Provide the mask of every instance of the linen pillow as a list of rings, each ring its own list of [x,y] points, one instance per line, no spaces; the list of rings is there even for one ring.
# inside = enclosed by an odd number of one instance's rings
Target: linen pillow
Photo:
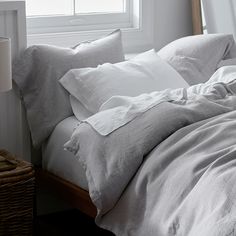
[[[160,57],[168,62],[174,69],[178,71],[187,82],[191,85],[202,83],[206,82],[216,70],[219,62],[228,54],[235,43],[232,35],[218,34],[208,34],[206,35],[198,35],[185,37],[174,41],[169,44],[161,49],[158,53]]]
[[[88,118],[90,116],[94,114],[90,112],[81,104],[81,103],[78,99],[71,95],[70,96],[70,102],[73,112],[73,113],[78,120],[81,121]]]
[[[124,60],[121,36],[121,31],[118,30],[105,37],[91,42],[82,43],[72,49],[59,47],[48,45],[38,45],[32,46],[25,50],[18,60],[15,61],[13,67],[13,78],[19,89],[26,109],[28,122],[31,133],[32,141],[34,146],[37,147],[48,137],[57,124],[62,120],[72,115],[72,111],[69,99],[69,94],[65,90],[57,81],[69,70],[73,68],[91,67],[95,67],[106,62],[114,63],[119,62]]]
[[[236,58],[230,58],[229,59],[221,60],[223,61],[219,62],[218,66],[217,64],[217,69],[222,67],[227,66],[236,65]]]
[[[154,50],[149,50],[127,61],[113,64],[107,63],[100,65],[96,68],[73,69],[66,73],[59,81],[68,91],[72,95],[78,99],[90,112],[94,113],[98,112],[101,105],[110,98],[115,95],[128,96],[137,96],[143,93],[148,93],[153,91],[171,88],[188,87],[188,85],[180,75],[169,65],[158,56]]]

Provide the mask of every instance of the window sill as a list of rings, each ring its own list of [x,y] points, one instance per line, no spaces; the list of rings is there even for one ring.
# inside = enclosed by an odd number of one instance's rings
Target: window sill
[[[71,32],[56,33],[38,34],[32,34],[27,36],[27,46],[38,44],[51,44],[63,47],[72,47],[77,44],[84,41],[92,40],[103,37],[111,32],[116,29],[109,30],[99,30],[93,31]],[[136,28],[129,28],[125,29],[122,29],[122,34],[123,44],[125,52],[131,52],[142,51],[149,48],[153,47],[153,40],[151,35],[146,31],[142,29]]]

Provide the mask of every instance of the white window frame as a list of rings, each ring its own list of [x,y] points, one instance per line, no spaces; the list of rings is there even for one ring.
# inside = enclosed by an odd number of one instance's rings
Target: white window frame
[[[36,44],[51,44],[64,47],[71,47],[78,44],[80,42],[94,39],[105,36],[115,29],[120,28],[122,31],[123,45],[126,53],[140,52],[154,47],[154,22],[155,0],[130,0],[129,6],[133,9],[128,12],[133,12],[128,17],[128,21],[124,22],[116,22],[112,20],[108,24],[101,21],[95,24],[81,25],[76,25],[75,28],[71,27],[70,30],[63,30],[59,32],[54,32],[50,31],[50,27],[45,27],[46,31],[44,33],[35,27],[33,34],[30,29],[29,21],[27,21],[27,44],[28,46]]]
[[[86,31],[102,29],[108,29],[115,25],[120,28],[127,28],[132,27],[133,5],[133,0],[125,0],[125,12],[121,13],[97,13],[79,14],[60,16],[62,15],[55,16],[51,15],[47,16],[31,16],[27,17],[27,25],[28,33],[31,34],[54,33],[67,32]]]

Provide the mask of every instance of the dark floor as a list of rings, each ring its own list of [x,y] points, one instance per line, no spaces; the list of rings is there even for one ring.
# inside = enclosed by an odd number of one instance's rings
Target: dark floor
[[[43,216],[41,216],[37,217],[35,224],[35,231],[34,235],[37,236],[54,236],[52,235],[61,236],[75,236],[90,235],[113,236],[113,234],[107,231],[103,230],[99,228],[95,225],[94,220],[76,210],[71,210],[62,212],[59,213],[55,213]]]

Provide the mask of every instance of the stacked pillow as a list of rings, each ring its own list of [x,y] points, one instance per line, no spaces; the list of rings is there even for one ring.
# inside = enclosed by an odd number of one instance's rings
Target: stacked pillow
[[[114,63],[119,62],[124,60],[123,48],[120,29],[105,37],[91,42],[82,43],[73,48],[65,48],[48,45],[37,45],[30,47],[23,52],[20,57],[14,62],[13,69],[13,78],[17,85],[21,94],[26,110],[29,127],[31,132],[32,142],[35,147],[40,146],[45,139],[49,136],[57,124],[62,120],[72,115],[72,111],[69,98],[69,94],[66,91],[57,81],[69,70],[73,68],[94,67],[107,62]]]
[[[98,112],[101,105],[113,96],[119,95],[122,96],[137,96],[141,94],[171,88],[187,87],[189,83],[191,85],[206,82],[216,70],[221,60],[227,56],[234,45],[233,35],[215,34],[209,35],[201,35],[185,37],[177,40],[169,44],[160,50],[157,55],[153,49],[141,54],[130,60],[114,64],[106,63],[95,68],[72,69],[65,74],[59,81],[64,87],[73,97],[72,107],[75,106],[75,98],[92,114]],[[73,109],[77,119],[80,115],[80,112]]]
[[[215,71],[221,60],[227,57],[235,44],[232,35],[226,35],[220,34],[191,36],[179,39],[169,44],[163,48],[157,53],[153,50],[142,53],[130,60],[124,62],[124,57],[120,30],[117,30],[106,37],[90,42],[80,44],[73,48],[64,48],[47,45],[37,45],[28,48],[14,64],[13,69],[14,69],[13,78],[18,86],[22,96],[26,108],[28,121],[34,146],[40,146],[43,141],[49,136],[54,128],[60,121],[73,114],[79,119],[84,119],[93,114],[98,112],[103,103],[113,96],[137,96],[143,93],[168,89],[182,88],[194,84],[206,82]]]
[[[87,110],[94,114],[99,111],[99,109],[103,103],[113,96],[137,96],[143,93],[150,93],[150,92],[163,90],[169,88],[173,89],[183,87],[188,87],[188,85],[185,81],[170,65],[160,58],[154,50],[149,50],[127,61],[113,64],[107,63],[100,65],[95,68],[91,68],[73,69],[66,73],[60,80],[60,82],[68,92],[80,101]],[[80,114],[74,114],[78,117]]]

